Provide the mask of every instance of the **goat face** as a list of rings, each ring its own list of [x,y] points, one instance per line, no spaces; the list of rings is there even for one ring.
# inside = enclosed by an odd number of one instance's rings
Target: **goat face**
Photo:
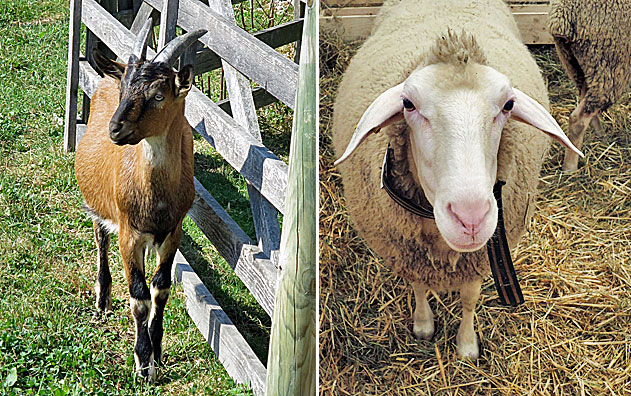
[[[127,65],[111,61],[95,50],[94,57],[98,67],[104,74],[120,81],[120,95],[118,107],[111,119],[109,125],[109,133],[111,141],[118,145],[135,145],[143,139],[165,130],[164,126],[169,124],[177,112],[181,111],[184,100],[192,85],[193,69],[191,65],[184,66],[180,72],[174,72],[168,64],[164,62],[137,61],[132,54],[130,61]]]

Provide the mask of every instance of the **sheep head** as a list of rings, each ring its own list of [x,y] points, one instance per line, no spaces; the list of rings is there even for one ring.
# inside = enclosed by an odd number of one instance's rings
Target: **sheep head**
[[[193,67],[187,64],[178,72],[173,71],[172,65],[187,48],[207,31],[197,30],[178,37],[170,42],[151,60],[146,60],[147,45],[152,31],[152,20],[148,19],[138,36],[127,64],[122,64],[108,59],[97,50],[94,51],[94,57],[97,67],[101,73],[120,81],[120,103],[109,123],[110,140],[117,145],[136,144],[145,138],[162,133],[178,112],[182,111],[185,98],[191,88],[193,80]]]
[[[475,42],[470,36],[463,39],[451,34],[441,39],[424,66],[412,72],[404,82],[384,92],[370,105],[361,118],[344,154],[335,162],[338,164],[348,158],[367,136],[396,121],[404,119],[408,126],[410,148],[414,164],[411,171],[415,172],[428,200],[432,204],[437,227],[447,244],[454,250],[463,252],[481,249],[496,229],[498,211],[493,192],[497,171],[497,157],[503,128],[510,118],[532,125],[582,156],[581,152],[575,148],[554,119],[538,102],[512,86],[508,77],[486,64]]]

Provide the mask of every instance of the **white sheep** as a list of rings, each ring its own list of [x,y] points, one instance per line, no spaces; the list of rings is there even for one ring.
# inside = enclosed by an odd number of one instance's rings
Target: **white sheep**
[[[343,181],[347,207],[354,225],[370,247],[402,276],[412,282],[416,302],[413,331],[416,336],[430,340],[434,332],[433,314],[426,299],[427,289],[438,291],[459,290],[463,307],[462,321],[457,336],[457,350],[460,357],[478,358],[479,350],[473,323],[473,314],[483,280],[490,272],[486,249],[482,249],[496,228],[498,213],[492,190],[497,180],[505,181],[503,203],[508,241],[511,249],[517,244],[532,213],[541,165],[550,142],[546,134],[576,150],[547,110],[548,97],[540,71],[521,39],[519,31],[506,5],[501,0],[475,1],[456,0],[440,1],[401,0],[384,3],[372,33],[351,61],[339,86],[333,117],[333,143]],[[394,182],[405,197],[420,202],[424,195],[433,208],[435,220],[424,219],[403,209],[380,186],[383,158],[388,143],[392,148]]]

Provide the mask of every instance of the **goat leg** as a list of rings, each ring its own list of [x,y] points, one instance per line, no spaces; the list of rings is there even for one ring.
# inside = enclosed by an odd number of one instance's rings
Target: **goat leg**
[[[110,240],[109,230],[96,219],[93,223],[95,238],[98,250],[97,265],[97,278],[95,284],[96,306],[99,311],[112,311],[111,288],[111,284],[112,280],[108,263],[108,252]]]
[[[163,320],[164,310],[170,294],[171,280],[171,270],[175,255],[180,242],[182,230],[180,223],[176,229],[168,235],[162,244],[157,248],[157,256],[158,264],[157,269],[152,279],[150,289],[152,301],[152,309],[149,318],[149,333],[153,347],[153,354],[156,365],[161,364],[162,354]]]
[[[125,226],[121,225],[119,235],[120,250],[128,283],[130,296],[130,309],[135,322],[136,337],[134,347],[135,368],[138,375],[150,382],[155,381],[156,374],[153,356],[153,349],[148,330],[148,320],[151,308],[150,292],[145,279],[144,266],[144,252],[145,244],[140,233]]]

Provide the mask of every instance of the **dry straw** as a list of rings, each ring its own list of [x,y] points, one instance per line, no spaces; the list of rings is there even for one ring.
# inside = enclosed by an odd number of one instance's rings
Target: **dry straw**
[[[430,296],[430,303],[436,315],[436,333],[433,341],[417,341],[411,331],[414,304],[411,288],[377,257],[354,231],[345,208],[340,176],[332,164],[334,159],[330,144],[330,123],[336,91],[342,73],[358,46],[346,44],[333,37],[321,37],[321,52],[320,245],[320,394],[329,395],[631,395],[631,140],[631,101],[628,95],[603,116],[605,132],[599,134],[589,130],[584,147],[586,158],[576,173],[566,174],[560,171],[563,153],[558,143],[552,147],[541,174],[537,209],[526,234],[513,255],[526,303],[516,309],[500,307],[491,279],[485,281],[476,316],[476,326],[481,344],[481,358],[476,362],[457,360],[454,342],[461,312],[457,293]],[[569,115],[577,103],[574,85],[567,78],[552,47],[531,48],[548,81],[553,115],[565,129]]]

